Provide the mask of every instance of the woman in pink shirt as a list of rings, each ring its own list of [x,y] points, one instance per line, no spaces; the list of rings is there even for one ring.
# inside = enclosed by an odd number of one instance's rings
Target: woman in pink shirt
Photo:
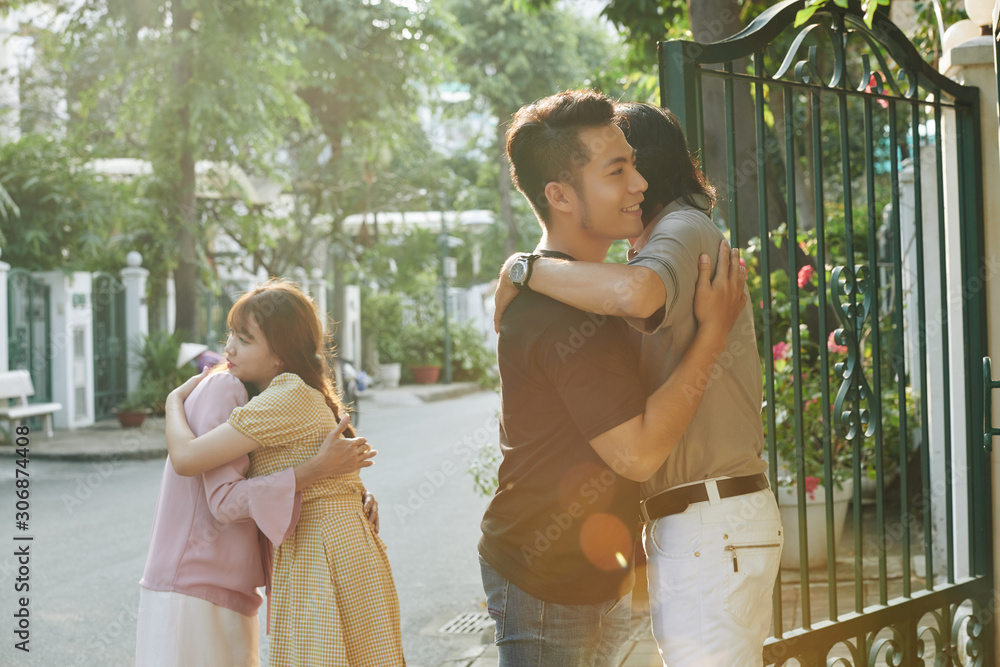
[[[146,566],[141,582],[136,655],[137,667],[168,666],[259,665],[257,612],[262,600],[257,588],[266,584],[272,545],[278,546],[293,531],[298,517],[301,489],[325,477],[354,471],[370,464],[374,453],[363,438],[340,438],[349,421],[346,416],[311,460],[269,476],[245,479],[250,459],[245,455],[198,476],[178,476],[168,458],[164,469]],[[184,402],[184,411],[193,433],[201,435],[226,422],[233,410],[249,401],[247,391],[238,379],[226,372],[215,372],[203,381]],[[365,506],[377,531],[377,513],[369,495]]]

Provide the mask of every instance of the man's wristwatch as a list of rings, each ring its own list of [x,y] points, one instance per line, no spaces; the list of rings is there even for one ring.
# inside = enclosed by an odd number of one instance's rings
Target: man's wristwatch
[[[534,261],[540,257],[540,255],[534,254],[522,253],[514,262],[511,266],[508,273],[509,277],[516,288],[521,291],[530,291],[528,284],[532,271]]]

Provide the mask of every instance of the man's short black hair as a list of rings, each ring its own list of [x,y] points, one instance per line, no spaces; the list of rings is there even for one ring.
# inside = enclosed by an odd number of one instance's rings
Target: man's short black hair
[[[583,129],[611,124],[615,116],[614,101],[602,94],[588,89],[558,93],[523,107],[515,114],[506,135],[506,152],[511,164],[510,173],[514,184],[528,200],[543,224],[549,223],[549,211],[545,191],[546,185],[551,182],[569,183],[579,192],[579,175],[590,159],[590,150],[580,141],[579,134]]]
[[[716,200],[715,188],[707,183],[696,157],[690,154],[680,122],[672,112],[650,104],[630,102],[617,104],[615,121],[634,150],[636,157],[636,167],[648,184],[644,200],[641,205],[644,220],[648,220],[653,209],[657,206],[664,206],[679,198],[683,198],[688,204],[711,212]]]

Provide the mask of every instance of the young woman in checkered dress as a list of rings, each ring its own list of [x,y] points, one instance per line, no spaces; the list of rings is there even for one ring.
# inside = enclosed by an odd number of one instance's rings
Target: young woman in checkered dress
[[[358,472],[323,479],[303,491],[300,515],[294,532],[275,550],[272,572],[270,664],[275,666],[392,667],[405,664],[401,646],[398,601],[384,544],[367,520],[360,501],[364,490]],[[167,444],[176,472],[193,476],[243,454],[250,453],[249,477],[266,475],[298,464],[314,455],[344,412],[330,379],[322,329],[314,304],[294,286],[280,281],[270,281],[239,298],[228,315],[231,333],[226,349],[229,372],[261,391],[248,404],[233,411],[227,423],[195,439],[184,418],[182,403],[203,376],[194,377],[169,395],[167,406]]]

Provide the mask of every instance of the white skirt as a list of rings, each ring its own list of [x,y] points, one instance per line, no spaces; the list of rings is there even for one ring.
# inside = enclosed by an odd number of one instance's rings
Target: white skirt
[[[202,599],[174,592],[152,591],[141,586],[137,626],[136,667],[259,667],[259,623],[256,616],[246,616]]]

